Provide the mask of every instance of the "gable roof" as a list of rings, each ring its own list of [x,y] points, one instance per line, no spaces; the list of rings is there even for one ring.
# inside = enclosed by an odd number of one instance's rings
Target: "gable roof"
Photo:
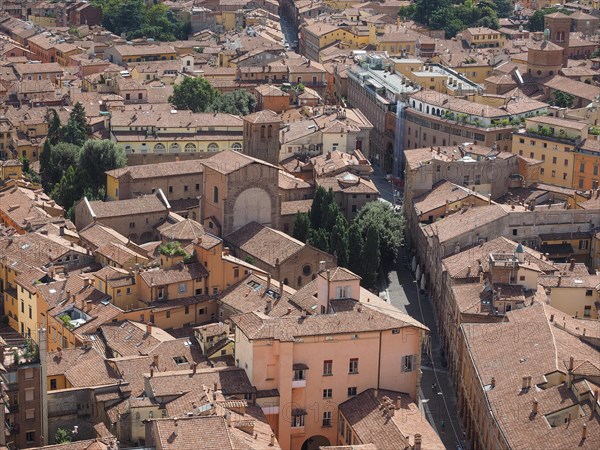
[[[231,246],[235,247],[273,267],[280,265],[289,258],[297,253],[307,245],[280,231],[265,226],[253,221],[227,236],[225,239]]]

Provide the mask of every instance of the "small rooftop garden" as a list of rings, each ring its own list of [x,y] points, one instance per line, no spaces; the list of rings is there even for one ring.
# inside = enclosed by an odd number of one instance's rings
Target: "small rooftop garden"
[[[187,257],[188,255],[178,241],[172,241],[161,245],[157,248],[159,253],[165,256],[172,257],[180,256]]]

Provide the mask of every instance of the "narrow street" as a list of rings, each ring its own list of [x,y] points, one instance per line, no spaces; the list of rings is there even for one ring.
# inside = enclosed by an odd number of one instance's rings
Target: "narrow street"
[[[463,449],[463,434],[458,415],[456,403],[456,396],[447,370],[443,368],[441,363],[440,344],[433,307],[427,293],[420,293],[414,276],[410,269],[411,260],[409,248],[402,247],[398,258],[396,271],[388,274],[388,280],[381,280],[380,296],[398,308],[427,326],[430,330],[430,351],[431,359],[427,356],[423,356],[420,398],[420,406],[448,449]],[[394,190],[392,185],[378,167],[373,166],[375,171],[372,178],[384,200],[394,203]]]
[[[295,48],[293,48],[293,44],[298,42],[299,38],[298,33],[298,28],[295,26],[293,18],[287,16],[286,9],[280,6],[280,22],[281,30],[284,36],[285,42],[289,44],[292,50],[298,50]],[[284,4],[281,1],[280,4]]]

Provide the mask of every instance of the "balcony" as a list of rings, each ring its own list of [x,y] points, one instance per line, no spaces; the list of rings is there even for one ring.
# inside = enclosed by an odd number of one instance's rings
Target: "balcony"
[[[306,372],[308,369],[308,365],[301,363],[294,363],[293,366],[293,371],[292,388],[304,388],[306,385]]]
[[[292,379],[292,388],[302,388],[306,387],[306,379],[297,379],[299,380],[294,379],[293,381]]]

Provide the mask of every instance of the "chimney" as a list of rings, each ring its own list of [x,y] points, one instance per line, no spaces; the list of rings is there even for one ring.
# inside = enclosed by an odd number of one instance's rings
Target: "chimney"
[[[374,390],[373,394],[376,399],[378,396],[378,389],[374,389]]]
[[[559,274],[558,279],[557,286],[560,287],[561,285],[562,280],[562,276],[560,275]]]
[[[583,424],[582,431],[582,440],[586,440],[587,436],[587,425],[585,424]]]
[[[197,370],[198,363],[194,362],[192,365],[192,374],[196,374]]]
[[[569,361],[569,365],[568,369],[569,371],[573,371],[574,367],[574,357],[571,356]]]
[[[150,378],[152,378],[154,374],[154,369],[152,366],[150,369]]]
[[[573,258],[571,259],[570,260],[569,271],[573,271],[574,269],[575,263],[575,259]]]
[[[496,381],[495,377],[492,377],[491,382],[491,386],[492,390],[494,387],[495,389]]]
[[[321,272],[325,270],[326,268],[326,261],[319,261],[319,272]]]
[[[148,322],[146,325],[146,335],[150,336],[152,333],[152,326],[153,326],[151,322]],[[157,358],[157,356],[154,357]]]
[[[224,247],[224,252],[223,250],[224,256],[229,256],[230,254],[230,248],[228,247]]]
[[[213,384],[213,391],[217,391],[218,387],[218,383],[215,381]]]
[[[176,416],[174,419],[174,428],[175,426],[173,433],[173,434],[175,437],[179,434],[177,434],[178,426],[178,419]]]
[[[271,312],[272,308],[272,301],[269,297],[269,299],[267,299],[265,309],[265,314],[269,314]]]
[[[538,411],[538,403],[537,399],[534,398],[532,406],[532,415],[537,415]]]
[[[522,389],[525,390],[529,388],[528,383],[528,376],[523,376],[522,379]]]
[[[159,355],[154,355],[153,358],[153,364],[158,370],[159,364]]]
[[[232,421],[231,414],[229,411],[227,414],[227,426],[230,427],[232,426]]]
[[[284,293],[284,285],[283,281],[280,281],[279,284],[279,292],[280,298],[282,298]]]
[[[269,272],[267,275],[267,284],[266,288],[269,289],[270,289],[271,285],[271,275]]]
[[[275,446],[275,435],[273,434],[271,434],[270,439],[270,444],[268,445],[272,446]]]
[[[400,410],[402,405],[402,401],[400,396],[398,396],[396,400],[396,409],[399,410]]]
[[[551,314],[550,318],[550,322],[554,322],[554,314]]]
[[[600,395],[600,391],[597,389],[595,389],[594,394],[593,410],[598,411],[600,410],[599,400]]]
[[[414,450],[421,450],[422,441],[422,437],[421,434],[415,434],[414,439]]]
[[[64,224],[63,226],[62,224],[59,228],[59,236],[64,236],[65,228]]]
[[[395,409],[393,403],[392,403],[387,407],[388,415],[390,418],[395,416]]]

